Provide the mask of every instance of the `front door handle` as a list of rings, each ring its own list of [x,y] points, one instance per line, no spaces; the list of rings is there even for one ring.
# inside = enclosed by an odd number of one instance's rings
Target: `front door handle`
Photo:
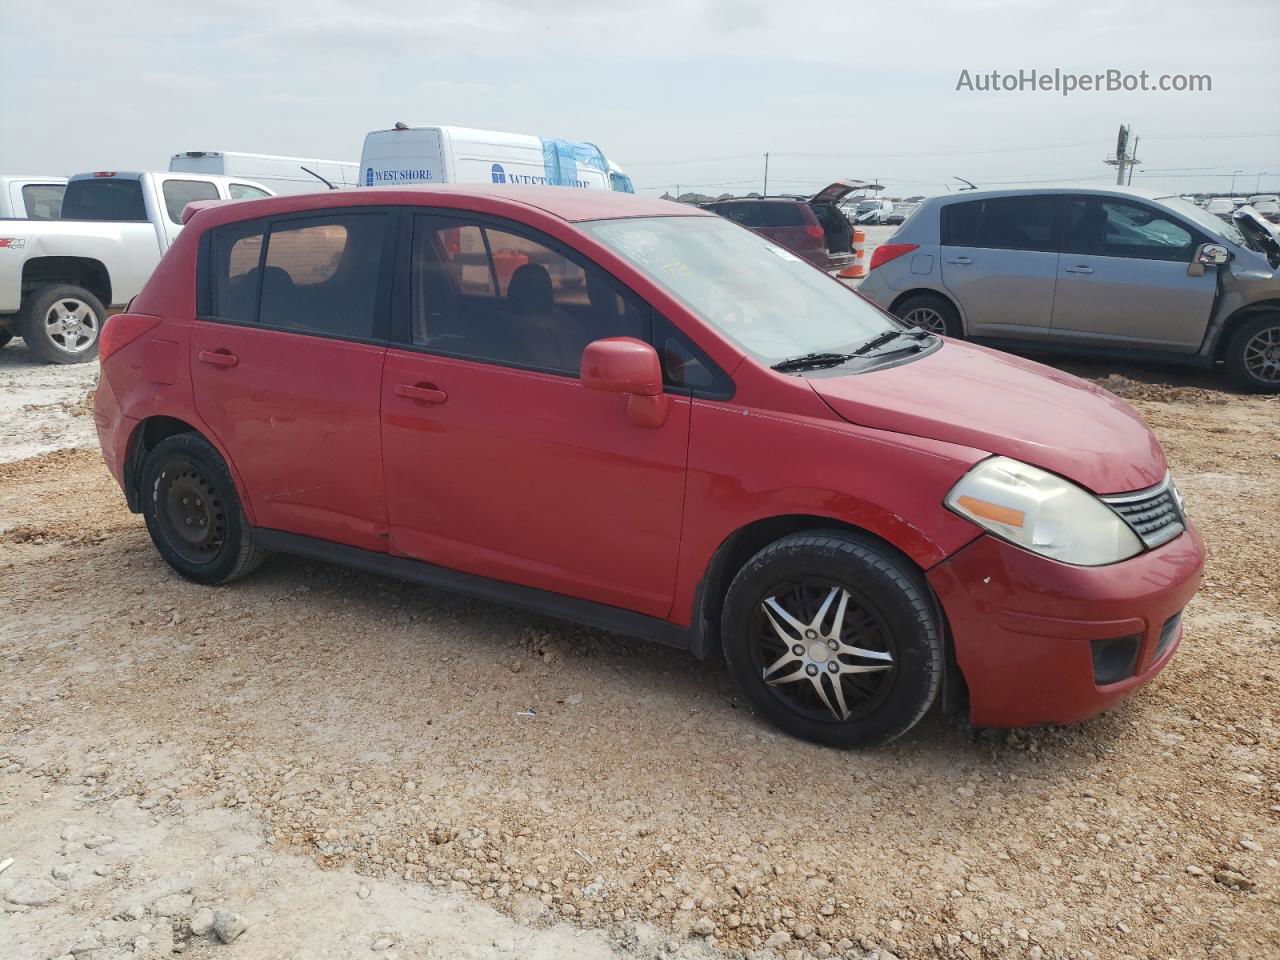
[[[968,265],[972,263],[972,259],[962,256],[960,257],[952,258],[947,260],[948,263],[956,265]]]
[[[434,384],[425,383],[417,385],[398,384],[395,389],[396,395],[417,401],[433,404],[442,404],[447,401],[448,397],[447,393],[437,388]]]
[[[1066,267],[1064,272],[1078,274],[1091,274],[1095,271],[1093,268],[1086,265],[1079,265],[1072,267]]]
[[[216,351],[207,351],[203,350],[198,352],[198,359],[202,362],[221,367],[235,367],[238,363],[238,357],[225,349],[220,349]]]

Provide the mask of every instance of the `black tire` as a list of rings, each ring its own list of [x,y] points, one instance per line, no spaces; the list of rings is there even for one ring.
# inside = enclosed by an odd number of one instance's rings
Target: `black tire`
[[[100,334],[107,315],[105,308],[99,299],[84,288],[69,284],[57,284],[33,290],[24,296],[18,322],[18,331],[28,348],[36,355],[47,362],[65,364],[90,362],[97,357]],[[62,311],[68,315],[78,314],[83,307],[83,319],[76,328],[68,328],[69,332],[56,332],[49,324],[51,314],[61,305],[77,304],[75,309]]]
[[[226,583],[254,571],[266,558],[269,552],[255,545],[252,528],[245,517],[233,480],[223,458],[209,442],[196,433],[183,433],[164,439],[146,455],[141,476],[142,511],[149,533],[159,553],[179,574],[195,582],[209,585]]]
[[[725,659],[740,691],[755,711],[790,735],[826,745],[845,748],[880,746],[906,733],[925,715],[939,691],[944,661],[941,630],[927,585],[909,562],[872,538],[833,529],[789,535],[761,549],[736,575],[726,595],[721,627]],[[806,637],[775,616],[793,642],[786,647],[770,623],[763,604],[772,599],[801,624],[819,627]],[[833,588],[848,592],[839,643],[845,648],[831,654],[815,648],[828,647],[840,601],[829,602],[824,616],[815,617]],[[828,676],[821,668],[833,663],[866,671]],[[845,716],[841,718],[834,683],[840,682]],[[854,647],[862,654],[845,653]]]
[[[909,297],[896,306],[892,311],[895,316],[912,325],[917,325],[924,329],[958,339],[963,338],[963,327],[958,313],[953,304],[941,296],[930,294],[918,294]],[[936,317],[936,321],[927,325],[919,322],[919,315],[914,319],[907,319],[918,311],[922,314],[931,314]]]
[[[1224,358],[1228,374],[1235,385],[1245,391],[1257,393],[1280,393],[1280,312],[1267,312],[1244,323],[1231,334],[1224,353]]]
[[[0,349],[3,349],[10,342],[14,339],[15,335],[10,329],[0,329]]]

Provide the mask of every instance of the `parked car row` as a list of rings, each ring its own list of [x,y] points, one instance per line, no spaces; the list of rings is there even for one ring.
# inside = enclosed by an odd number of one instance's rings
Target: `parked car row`
[[[216,585],[250,574],[271,550],[324,559],[505,602],[707,655],[721,650],[746,703],[784,731],[828,745],[883,744],[912,728],[939,697],[965,689],[971,722],[984,726],[1076,722],[1130,695],[1167,666],[1182,640],[1182,611],[1199,585],[1204,554],[1155,437],[1129,405],[1096,386],[1028,361],[906,326],[784,248],[709,211],[618,192],[490,186],[365,190],[189,205],[187,225],[129,310],[106,322],[94,414],[105,461],[163,558],[186,579]],[[946,234],[880,264],[965,256],[980,269],[1009,212],[991,199],[944,216]],[[1167,247],[1183,218],[1153,228],[1129,211],[1124,229]],[[906,227],[938,223],[926,203]]]
[[[913,325],[952,337],[972,339],[1009,349],[1090,353],[1211,367],[1221,363],[1237,386],[1253,391],[1280,392],[1280,241],[1259,214],[1246,205],[1225,222],[1179,197],[1117,187],[979,191],[932,198],[874,253],[859,293]]]

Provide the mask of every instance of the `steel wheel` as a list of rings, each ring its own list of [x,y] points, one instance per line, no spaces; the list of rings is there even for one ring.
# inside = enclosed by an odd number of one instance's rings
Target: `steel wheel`
[[[929,306],[918,306],[905,314],[901,317],[906,323],[939,335],[946,335],[948,331],[945,319],[937,309]]]
[[[868,715],[879,707],[893,686],[896,659],[892,638],[879,614],[856,599],[844,586],[826,581],[801,581],[779,584],[761,603],[752,624],[752,654],[764,682],[785,705],[815,720],[843,722]]]
[[[91,306],[78,298],[68,297],[54,301],[44,315],[45,332],[49,340],[60,349],[72,354],[78,354],[90,350],[97,339],[101,324],[100,318]]]
[[[193,563],[206,563],[216,558],[224,545],[226,533],[226,512],[214,486],[201,470],[189,462],[178,461],[166,466],[160,473],[155,484],[154,495],[169,546],[184,559]]]
[[[1280,325],[1260,328],[1243,346],[1243,364],[1249,374],[1265,384],[1280,384]]]

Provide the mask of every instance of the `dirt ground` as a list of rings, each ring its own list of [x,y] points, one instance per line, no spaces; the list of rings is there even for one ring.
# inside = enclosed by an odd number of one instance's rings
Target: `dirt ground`
[[[93,450],[64,450],[0,462],[0,866],[0,940],[5,958],[162,956],[185,951],[196,957],[797,957],[1260,958],[1280,956],[1280,659],[1280,399],[1236,396],[1213,377],[1139,368],[1106,380],[1108,369],[1073,366],[1134,401],[1159,435],[1210,553],[1206,584],[1187,612],[1185,644],[1169,669],[1130,702],[1077,728],[976,732],[958,715],[932,715],[903,740],[873,753],[842,753],[790,740],[757,721],[736,698],[723,668],[657,647],[325,564],[276,557],[249,579],[214,590],[182,582],[164,566]]]

